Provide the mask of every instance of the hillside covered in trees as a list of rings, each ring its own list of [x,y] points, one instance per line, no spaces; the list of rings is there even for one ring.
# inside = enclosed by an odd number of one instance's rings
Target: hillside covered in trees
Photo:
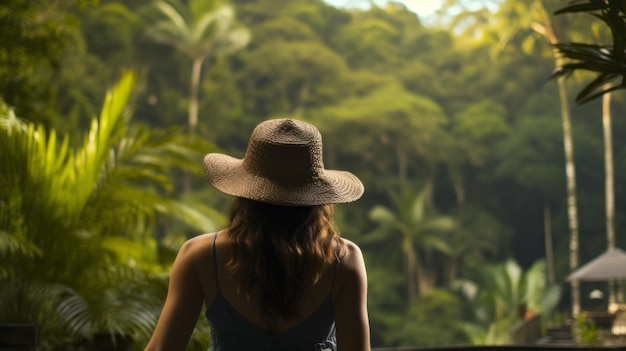
[[[321,0],[169,0],[66,0],[44,1],[12,0],[0,6],[0,161],[0,321],[32,322],[41,326],[46,349],[67,349],[70,340],[89,340],[96,332],[131,334],[139,350],[150,332],[165,294],[167,273],[176,252],[186,238],[225,226],[230,199],[210,188],[200,172],[203,153],[218,151],[242,157],[253,126],[269,118],[293,117],[313,123],[323,132],[325,167],[349,170],[363,180],[366,190],[362,200],[335,208],[340,234],[358,243],[364,251],[369,277],[369,304],[374,347],[510,343],[510,331],[521,322],[524,312],[545,314],[545,322],[569,316],[571,300],[565,277],[571,272],[563,109],[569,110],[576,183],[580,265],[607,249],[604,141],[601,98],[579,106],[574,97],[591,77],[579,72],[563,80],[551,77],[559,59],[552,46],[556,41],[607,42],[610,34],[588,15],[553,15],[566,1],[493,1],[479,8],[466,6],[467,0],[449,0],[428,25],[399,2],[366,9],[335,8]],[[623,200],[626,196],[626,100],[622,92],[614,92],[611,101],[614,164],[615,246],[625,247]],[[206,349],[207,326],[200,322],[191,347]],[[580,286],[583,306],[590,291],[604,285]]]

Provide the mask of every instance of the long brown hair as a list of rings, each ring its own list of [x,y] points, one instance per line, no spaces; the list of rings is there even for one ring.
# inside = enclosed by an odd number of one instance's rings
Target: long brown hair
[[[260,305],[263,312],[272,316],[287,318],[299,317],[299,312],[296,307],[296,303],[306,289],[319,280],[325,268],[336,262],[343,253],[344,246],[334,225],[333,219],[334,205],[325,205],[302,207],[292,207],[275,205],[242,198],[236,198],[230,211],[230,225],[228,229],[233,255],[227,263],[227,269],[238,281],[238,290],[245,293],[249,299],[252,291],[260,294]]]

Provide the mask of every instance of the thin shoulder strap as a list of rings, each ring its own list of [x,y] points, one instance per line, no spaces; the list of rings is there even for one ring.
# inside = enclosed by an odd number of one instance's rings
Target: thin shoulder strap
[[[215,283],[218,291],[219,291],[219,285],[218,272],[216,254],[216,250],[215,245],[216,239],[218,235],[218,232],[214,233],[214,236],[212,244],[212,252],[214,268],[215,279]]]
[[[336,256],[336,261],[337,261],[334,269],[332,282],[331,289],[331,295],[334,290],[335,283],[338,269],[341,261],[340,255],[341,251],[341,244],[340,240],[342,239],[337,239]]]

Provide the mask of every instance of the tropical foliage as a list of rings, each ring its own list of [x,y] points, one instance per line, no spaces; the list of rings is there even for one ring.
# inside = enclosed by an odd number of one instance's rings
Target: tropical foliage
[[[576,13],[588,13],[599,19],[605,27],[601,28],[594,26],[595,42],[600,40],[600,32],[608,29],[612,38],[612,45],[600,44],[586,44],[578,42],[559,43],[554,46],[568,61],[556,69],[554,76],[570,76],[576,71],[590,71],[598,74],[577,94],[576,101],[580,104],[584,104],[598,97],[602,96],[602,118],[604,149],[605,183],[605,203],[606,225],[607,249],[613,249],[615,245],[615,200],[614,177],[613,145],[612,98],[611,92],[626,87],[624,79],[626,72],[624,66],[626,43],[626,23],[623,18],[626,13],[626,5],[619,1],[590,1],[574,1],[568,6],[556,11],[555,14]],[[613,282],[609,282],[609,301],[616,301]]]
[[[55,95],[54,84],[57,69],[63,58],[65,50],[71,48],[76,42],[74,33],[77,31],[79,24],[71,9],[87,6],[96,2],[95,0],[66,0],[56,1],[56,5],[48,7],[45,3],[40,1],[18,0],[0,3],[0,21],[3,35],[0,51],[0,96],[22,116],[29,116],[42,122],[50,123],[57,117],[51,113]]]
[[[427,213],[427,201],[431,188],[427,187],[419,193],[406,189],[402,194],[395,197],[393,210],[380,205],[373,208],[370,213],[370,218],[379,225],[379,229],[369,235],[365,236],[361,239],[363,243],[373,242],[379,245],[385,242],[398,246],[396,250],[404,256],[404,269],[406,276],[407,294],[409,301],[414,301],[418,293],[425,293],[434,287],[436,278],[433,271],[424,268],[431,264],[435,253],[449,254],[451,250],[449,245],[441,235],[454,229],[454,221],[451,217]],[[390,234],[399,236],[390,240]]]
[[[203,65],[211,56],[226,55],[231,54],[244,47],[249,42],[250,34],[246,28],[237,26],[234,22],[234,12],[233,7],[222,3],[218,0],[191,0],[187,9],[179,3],[175,6],[165,1],[156,1],[155,6],[163,17],[147,30],[147,34],[154,41],[174,47],[192,59],[192,66],[190,84],[190,100],[188,126],[190,132],[195,132],[198,118],[198,104],[199,84]]]
[[[571,2],[569,6],[563,7],[554,13],[558,15],[569,13],[587,13],[602,21],[610,31],[612,39],[611,44],[591,44],[579,42],[563,42],[555,45],[560,54],[570,61],[558,67],[553,75],[569,75],[578,70],[592,71],[598,75],[582,89],[575,98],[578,103],[585,103],[616,90],[626,88],[624,81],[625,74],[624,65],[626,61],[626,23],[623,19],[626,15],[626,5],[623,1],[615,0],[579,0]]]
[[[7,106],[3,104],[0,143],[2,149],[12,151],[2,153],[0,222],[2,279],[0,321],[33,323],[40,326],[47,348],[91,338],[96,333],[128,335],[140,340],[150,336],[166,284],[157,249],[160,245],[151,235],[162,214],[175,215],[200,229],[209,230],[215,227],[213,220],[169,196],[173,185],[168,175],[170,166],[189,168],[195,167],[196,152],[179,131],[164,132],[128,127],[128,105],[135,79],[134,73],[127,73],[105,99],[100,117],[93,122],[81,146],[74,150],[68,137],[59,138],[56,132],[33,123],[26,124],[19,120]]]
[[[418,16],[398,2],[362,8],[337,8],[321,0],[155,1],[151,0],[51,1],[13,1],[0,6],[0,96],[3,100],[0,125],[0,320],[38,323],[47,349],[81,347],[97,332],[131,334],[140,350],[163,300],[168,269],[180,244],[191,236],[221,227],[231,199],[206,186],[200,167],[202,153],[216,150],[243,157],[250,132],[263,119],[292,116],[317,124],[324,137],[326,168],[350,170],[362,179],[367,191],[359,202],[338,206],[335,215],[341,234],[362,246],[368,268],[372,346],[383,347],[505,342],[520,319],[516,312],[522,304],[536,313],[551,314],[528,290],[537,290],[556,299],[552,281],[564,292],[556,308],[567,315],[576,291],[562,283],[571,270],[606,249],[604,205],[603,129],[597,118],[599,98],[574,106],[570,100],[586,87],[583,74],[553,76],[554,68],[589,62],[615,88],[621,84],[616,68],[620,22],[611,18],[622,10],[593,10],[594,6],[624,6],[620,1],[578,1],[565,5],[561,0],[491,1],[446,0],[439,12],[429,17]],[[626,119],[612,118],[616,206],[625,195]],[[590,43],[599,47],[583,46],[591,61],[578,62],[558,52],[557,43]],[[206,322],[201,320],[189,349],[206,349],[209,335]],[[615,246],[626,246],[626,237],[618,235],[626,217],[620,210],[614,212]],[[624,97],[610,90],[614,117],[626,113]],[[553,15],[563,7],[590,12],[596,17]],[[598,80],[587,98],[604,91]],[[587,303],[584,284],[580,286],[582,305]],[[452,282],[466,282],[460,292]],[[136,75],[119,74],[131,67]]]
[[[478,281],[472,281],[463,279],[457,280],[454,284],[463,297],[475,302],[468,305],[475,307],[468,312],[474,315],[473,322],[458,322],[459,327],[467,334],[474,344],[482,344],[489,345],[508,344],[512,342],[512,331],[526,318],[534,314],[549,315],[559,302],[562,289],[557,285],[547,285],[545,261],[538,261],[525,272],[516,262],[509,260],[502,263],[484,266],[479,270]]]

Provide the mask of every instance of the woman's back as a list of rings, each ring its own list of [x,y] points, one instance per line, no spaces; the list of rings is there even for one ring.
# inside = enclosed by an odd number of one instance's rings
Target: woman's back
[[[336,350],[336,344],[334,314],[334,306],[337,296],[335,289],[336,275],[340,261],[325,268],[320,280],[309,288],[297,303],[298,317],[290,319],[270,317],[263,313],[259,299],[260,294],[252,292],[249,299],[237,291],[238,281],[228,273],[227,263],[232,256],[227,230],[213,236],[212,240],[213,277],[215,284],[205,283],[208,288],[216,291],[210,291],[210,296],[214,296],[212,301],[207,301],[206,315],[212,327],[212,337],[211,342],[214,350],[248,350],[252,349],[285,350]]]
[[[333,223],[333,204],[356,201],[365,190],[359,179],[349,172],[325,169],[322,160],[321,135],[315,127],[307,123],[290,119],[278,119],[260,123],[253,132],[244,158],[238,159],[222,154],[207,154],[204,159],[204,168],[208,179],[216,189],[235,197],[228,228],[216,234],[204,234],[188,240],[179,251],[171,271],[168,295],[154,333],[146,350],[181,351],[185,349],[203,303],[212,328],[212,345],[214,350],[233,351],[257,349],[286,350],[317,350],[366,351],[370,349],[367,307],[367,279],[362,255],[358,246],[340,237]]]
[[[345,253],[338,262],[325,268],[320,280],[306,291],[296,305],[299,314],[299,318],[285,319],[276,317],[269,319],[263,315],[259,295],[253,292],[248,300],[247,295],[237,291],[238,281],[230,273],[226,267],[232,253],[227,230],[218,233],[201,235],[187,241],[179,253],[177,260],[196,273],[203,301],[206,307],[206,316],[214,329],[211,342],[215,350],[247,350],[250,345],[255,345],[255,349],[262,349],[261,344],[270,345],[276,349],[281,345],[290,350],[336,350],[335,327],[338,320],[337,334],[352,334],[356,331],[364,332],[362,323],[367,323],[366,313],[360,321],[350,306],[365,296],[364,285],[355,291],[353,285],[363,283],[364,272],[361,254],[357,246],[349,241],[342,239],[346,247]],[[350,350],[365,350],[364,346]],[[346,307],[352,315],[345,315]]]

